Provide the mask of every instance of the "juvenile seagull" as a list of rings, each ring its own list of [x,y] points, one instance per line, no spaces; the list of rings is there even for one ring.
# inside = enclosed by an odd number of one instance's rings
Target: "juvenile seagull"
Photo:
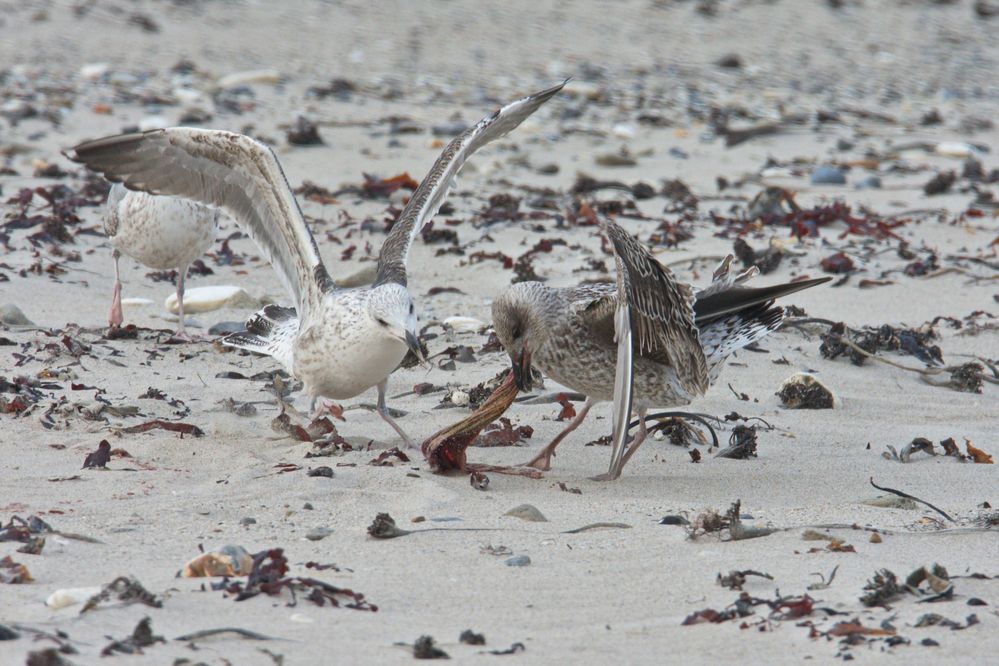
[[[184,339],[188,338],[185,328],[183,300],[185,288],[185,279],[189,264],[201,256],[213,243],[218,231],[220,210],[197,203],[169,196],[155,196],[142,192],[130,191],[116,182],[109,191],[104,217],[104,229],[113,246],[114,274],[113,299],[107,323],[113,328],[120,327],[123,322],[119,260],[122,252],[153,269],[162,270],[175,268],[178,273],[176,289],[179,321],[175,336]]]
[[[246,331],[226,337],[225,344],[273,356],[294,376],[301,380],[311,398],[348,399],[376,385],[378,414],[412,447],[412,441],[392,418],[385,405],[387,378],[410,349],[421,357],[413,301],[407,289],[406,262],[415,235],[437,213],[464,162],[477,149],[511,131],[560,90],[561,85],[510,103],[474,125],[450,142],[412,196],[381,248],[376,279],[370,287],[354,289],[339,288],[328,272],[276,157],[267,146],[246,136],[212,129],[175,128],[109,137],[79,144],[66,155],[130,189],[179,196],[226,210],[259,247],[294,300],[295,308],[267,306],[247,322]]]
[[[510,357],[521,390],[530,390],[532,362],[561,384],[588,397],[575,419],[527,465],[547,471],[557,445],[581,424],[591,407],[599,401],[615,400],[612,461],[608,473],[597,478],[601,480],[615,479],[648,434],[644,419],[649,408],[684,405],[703,394],[718,375],[726,358],[733,352],[761,338],[780,326],[784,308],[774,305],[774,299],[829,281],[824,278],[759,288],[742,286],[759,271],[755,266],[733,276],[730,271],[731,255],[715,270],[712,283],[700,291],[676,281],[675,276],[652,256],[649,250],[610,219],[600,221],[614,248],[618,284],[598,284],[555,289],[538,282],[522,282],[511,286],[492,306],[494,330]],[[626,452],[624,446],[632,408],[639,413],[640,429]]]

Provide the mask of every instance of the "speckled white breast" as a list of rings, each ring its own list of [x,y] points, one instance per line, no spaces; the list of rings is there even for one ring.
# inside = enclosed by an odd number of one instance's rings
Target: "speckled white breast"
[[[149,267],[162,270],[187,265],[202,255],[213,243],[218,230],[219,211],[190,201],[168,196],[154,196],[146,193],[125,190],[123,186],[115,184],[110,195],[104,225],[113,247]]]
[[[312,322],[302,324],[294,353],[294,373],[305,385],[305,389],[310,395],[338,399],[351,398],[376,385],[396,369],[407,353],[406,345],[398,339],[388,335],[364,312],[363,291],[348,292],[329,299],[322,311],[314,316]]]

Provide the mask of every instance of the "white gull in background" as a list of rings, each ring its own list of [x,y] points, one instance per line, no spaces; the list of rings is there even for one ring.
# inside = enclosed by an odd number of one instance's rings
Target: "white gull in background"
[[[156,196],[142,192],[129,190],[115,182],[109,191],[104,218],[104,229],[113,246],[114,271],[115,277],[112,303],[107,323],[112,327],[120,327],[123,322],[119,265],[120,255],[124,253],[148,267],[159,270],[176,269],[178,273],[176,288],[179,320],[176,337],[187,338],[184,321],[184,302],[185,280],[188,266],[208,249],[214,241],[218,231],[220,213],[218,209],[195,202],[171,196]]]
[[[301,380],[314,403],[318,398],[347,399],[377,385],[377,411],[411,447],[413,443],[388,412],[385,402],[387,379],[410,349],[421,358],[415,310],[407,285],[406,263],[414,237],[439,209],[465,160],[480,147],[510,132],[561,89],[561,85],[510,103],[471,127],[449,143],[412,196],[380,250],[376,281],[369,287],[350,289],[338,287],[328,272],[275,154],[265,145],[247,136],[216,130],[174,128],[110,137],[80,144],[66,155],[130,189],[179,196],[226,210],[260,248],[291,295],[295,308],[268,306],[247,321],[247,331],[227,336],[225,344],[273,356],[294,376]]]

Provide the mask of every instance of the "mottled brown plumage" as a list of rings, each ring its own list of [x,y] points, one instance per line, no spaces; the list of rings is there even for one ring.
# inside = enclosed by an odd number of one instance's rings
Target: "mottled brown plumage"
[[[530,364],[536,364],[556,382],[588,396],[583,412],[528,465],[548,470],[555,447],[580,423],[594,402],[616,400],[616,423],[626,422],[632,408],[643,418],[649,408],[685,405],[704,392],[717,377],[727,356],[779,327],[784,309],[773,305],[776,298],[825,282],[826,278],[753,289],[743,284],[758,273],[754,267],[735,275],[730,272],[731,256],[721,263],[709,286],[699,291],[677,282],[671,273],[654,259],[649,251],[610,219],[601,221],[605,232],[612,239],[618,270],[617,285],[600,284],[556,289],[534,281],[514,284],[494,302],[492,310],[495,333],[510,356],[523,388],[529,388]],[[644,439],[645,421],[627,453],[616,451],[609,478],[615,477]],[[614,432],[623,439],[626,429]]]

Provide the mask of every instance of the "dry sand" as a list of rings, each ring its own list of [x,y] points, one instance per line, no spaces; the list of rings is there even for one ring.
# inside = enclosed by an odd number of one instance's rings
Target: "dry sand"
[[[0,328],[0,377],[53,375],[36,407],[21,417],[0,414],[0,519],[37,514],[59,531],[88,535],[99,544],[49,534],[41,555],[16,553],[17,542],[0,543],[0,552],[29,567],[33,583],[0,586],[0,625],[18,625],[21,639],[0,643],[0,664],[22,664],[28,653],[56,645],[32,632],[66,632],[71,664],[96,664],[109,636],[124,638],[144,615],[165,639],[128,663],[358,663],[411,661],[413,640],[430,634],[453,659],[531,662],[629,663],[905,659],[914,663],[984,663],[999,650],[999,561],[994,530],[981,529],[997,491],[996,467],[916,454],[908,465],[881,457],[888,444],[900,449],[914,438],[970,440],[989,453],[999,453],[999,386],[968,393],[928,385],[917,374],[873,361],[861,366],[820,356],[818,330],[786,329],[762,341],[763,353],[741,352],[694,411],[765,418],[756,459],[719,460],[703,445],[701,464],[667,441],[649,441],[615,483],[588,481],[608,465],[608,448],[582,445],[610,432],[608,405],[596,408],[541,481],[493,474],[487,492],[475,491],[464,476],[434,476],[420,459],[381,468],[366,463],[399,441],[370,410],[348,410],[339,432],[361,450],[306,461],[311,447],[270,429],[278,410],[266,380],[220,379],[218,373],[272,371],[277,364],[203,343],[166,346],[165,335],[144,329],[137,340],[102,340],[112,280],[109,244],[98,232],[58,245],[27,240],[41,227],[9,232],[0,266],[0,303],[16,303],[37,326]],[[362,183],[362,174],[422,176],[440,149],[431,127],[473,121],[502,102],[572,75],[571,87],[510,137],[473,157],[435,228],[456,230],[467,255],[435,254],[447,244],[416,243],[410,260],[411,283],[424,323],[458,315],[489,321],[489,303],[514,275],[495,261],[468,264],[475,250],[519,256],[544,237],[568,242],[536,257],[534,269],[554,286],[611,275],[582,269],[588,259],[607,260],[594,227],[556,228],[555,217],[573,208],[576,172],[629,184],[681,178],[702,200],[681,227],[693,236],[656,253],[684,279],[702,284],[733,242],[710,215],[737,217],[767,184],[791,188],[802,209],[843,200],[856,214],[905,215],[897,232],[920,261],[935,253],[941,270],[910,278],[897,240],[846,236],[841,221],[798,243],[785,226],[762,226],[745,237],[758,250],[775,238],[792,254],[760,283],[822,274],[818,261],[843,249],[858,267],[843,286],[814,289],[788,299],[815,317],[861,326],[920,326],[942,315],[962,322],[934,326],[946,364],[997,356],[994,185],[959,178],[949,193],[928,197],[922,187],[938,171],[962,171],[964,161],[911,148],[892,157],[891,145],[958,140],[999,147],[999,131],[974,121],[996,116],[994,20],[977,19],[968,2],[844,2],[784,2],[476,3],[370,3],[153,2],[7,3],[0,15],[1,148],[11,172],[0,177],[5,201],[27,187],[82,184],[59,149],[158,117],[176,125],[192,105],[213,115],[201,125],[249,132],[274,142],[293,188],[307,179],[331,190]],[[200,580],[174,577],[190,557],[224,544],[285,549],[293,572],[364,593],[377,614],[262,595],[239,603]],[[380,245],[389,202],[347,194],[331,205],[303,202],[334,278],[365,270]],[[929,605],[901,595],[888,610],[861,605],[864,583],[883,567],[900,575],[939,562],[957,578],[953,599]],[[744,592],[762,600],[811,594],[816,609],[804,618],[782,620],[765,604],[733,622],[681,626],[697,610],[727,608],[740,594],[716,584],[716,575],[743,568],[768,572],[774,579],[750,578]],[[164,600],[161,610],[139,605],[51,610],[43,602],[54,590],[100,585],[130,574]],[[706,124],[711,109],[728,109],[734,125],[746,126],[787,114],[839,110],[838,121],[802,125],[728,149]],[[521,448],[470,448],[471,461],[520,463],[559,431],[558,405],[515,405],[506,415],[535,433]],[[468,389],[506,368],[505,354],[493,352],[451,369],[401,370],[390,378],[390,397],[424,382]],[[749,526],[778,528],[771,536],[738,541],[657,523],[664,516],[725,509],[738,498]],[[125,297],[149,298],[153,305],[126,307],[126,321],[151,329],[172,329],[161,304],[173,288],[125,258]],[[404,427],[419,440],[468,413],[466,408],[436,409],[447,391],[392,399]],[[189,287],[235,283],[258,299],[286,300],[267,265],[223,266],[206,256],[212,275],[191,277]],[[837,395],[834,410],[787,410],[774,394],[783,379],[797,371],[811,371]],[[869,478],[933,502],[957,520],[952,526],[930,509],[874,508]],[[66,408],[46,427],[42,415],[60,399],[92,408],[99,392],[111,405],[136,405],[141,415],[92,419]],[[437,531],[386,541],[368,538],[365,529],[378,512],[389,512],[405,528],[469,528],[481,531]],[[661,220],[679,221],[662,195],[636,203],[653,221],[621,220],[646,242]],[[488,198],[507,193],[537,218],[482,225]],[[325,146],[289,147],[283,129],[300,112],[318,123]],[[819,635],[848,620],[876,629],[888,622],[905,642],[873,635],[853,641]],[[221,76],[272,68],[281,83],[258,83],[211,98]],[[120,431],[155,417],[202,427],[204,437]],[[175,637],[214,627],[241,627],[276,639],[259,643],[229,636],[189,644]],[[881,530],[826,529],[857,552],[830,552],[823,541],[802,540],[806,525],[858,525]],[[810,185],[812,166],[854,162],[847,186]],[[132,457],[113,457],[106,471],[79,468],[103,438]],[[444,334],[428,341],[432,354],[456,344],[480,349],[486,334]],[[192,316],[201,333],[220,321],[241,321],[253,310],[229,308]],[[316,100],[305,91],[337,77],[355,84],[353,94]],[[972,612],[980,623],[962,631],[914,625],[930,611],[963,624]],[[524,502],[539,508],[549,522],[525,522],[503,514]],[[883,189],[857,190],[864,159],[879,170]],[[35,177],[35,159],[72,171],[64,181]],[[634,166],[603,167],[594,160],[627,147]],[[255,403],[256,415],[239,417],[220,406],[226,398]],[[529,567],[508,567],[488,546],[531,557]],[[628,191],[608,189],[584,195],[589,202],[632,200]],[[61,344],[63,331],[91,346],[78,360]],[[99,229],[100,208],[81,207],[79,228]],[[485,633],[486,647],[458,644],[462,629]],[[515,643],[527,649],[509,658],[479,655]],[[721,69],[713,63],[728,52],[740,56],[742,69]],[[912,355],[881,354],[910,368],[926,367]],[[405,117],[413,133],[392,133],[389,116]],[[58,276],[28,270],[37,261],[66,269]],[[184,404],[139,397],[152,386]],[[598,521],[631,526],[565,533]],[[836,568],[831,587],[808,591],[808,586]],[[305,476],[320,464],[334,467],[333,479]],[[244,238],[230,245],[251,260],[256,249]],[[195,65],[194,75],[170,71],[183,57]],[[987,175],[999,162],[989,151],[978,156]],[[14,123],[23,102],[41,115]],[[309,561],[337,564],[340,570],[307,571]],[[744,183],[718,193],[716,176]],[[318,542],[304,536],[320,526],[333,532]],[[440,286],[458,286],[462,293],[425,294]],[[662,117],[668,126],[638,122],[641,115]],[[4,222],[18,217],[18,205],[7,203]],[[343,405],[374,402],[374,390]],[[919,124],[935,108],[943,123]],[[858,109],[889,115],[890,121],[861,116]],[[864,278],[894,284],[859,289]]]

